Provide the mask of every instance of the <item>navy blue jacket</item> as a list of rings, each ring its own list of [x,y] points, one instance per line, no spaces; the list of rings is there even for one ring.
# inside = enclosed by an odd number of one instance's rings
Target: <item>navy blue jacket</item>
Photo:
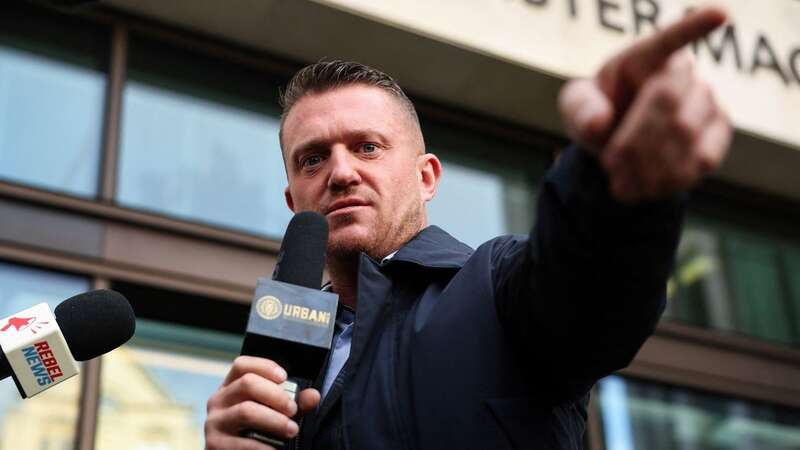
[[[680,231],[683,202],[678,198],[634,206],[619,205],[609,197],[606,177],[593,159],[571,148],[547,174],[539,196],[536,225],[529,236],[500,236],[473,250],[433,225],[423,230],[383,266],[362,254],[359,267],[357,308],[350,356],[333,387],[316,413],[304,418],[298,448],[367,450],[388,449],[582,449],[589,389],[598,379],[627,365],[652,331],[664,307],[666,285]]]

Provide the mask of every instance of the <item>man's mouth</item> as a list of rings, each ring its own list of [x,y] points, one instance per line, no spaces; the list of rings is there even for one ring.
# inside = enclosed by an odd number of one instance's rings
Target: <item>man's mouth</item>
[[[331,213],[338,212],[344,213],[369,205],[367,202],[358,198],[344,198],[336,201],[324,210],[324,215],[330,215]]]

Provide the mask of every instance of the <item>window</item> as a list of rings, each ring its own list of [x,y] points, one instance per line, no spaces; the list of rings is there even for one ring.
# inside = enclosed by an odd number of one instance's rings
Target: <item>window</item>
[[[107,39],[105,34],[85,24],[51,23],[47,16],[30,16],[27,12],[14,6],[5,5],[0,20],[0,179],[84,197],[93,197],[97,195],[106,76],[102,69]]]
[[[677,268],[669,286],[670,298],[665,318],[700,326],[735,332],[783,344],[800,344],[800,243],[774,233],[759,231],[740,225],[731,225],[708,219],[690,221],[683,234],[678,254]]]
[[[473,132],[429,122],[422,122],[428,150],[440,157],[443,166],[442,177],[436,196],[428,205],[429,222],[440,227],[472,247],[476,247],[487,240],[502,234],[517,233],[528,234],[533,223],[535,204],[535,184],[544,172],[546,157],[543,151],[498,139],[491,139]]]
[[[41,393],[32,399],[23,402],[12,380],[7,379],[0,383],[0,449],[39,450],[41,443],[49,442],[49,448],[71,448],[74,444],[81,384],[79,375]],[[52,309],[63,300],[89,289],[88,279],[0,262],[0,317],[4,318],[16,312],[42,302],[48,303]]]
[[[800,416],[797,412],[763,404],[699,393],[686,389],[625,379],[618,376],[612,376],[599,381],[599,399],[606,450],[666,450],[681,449],[704,450],[786,450],[800,448]]]
[[[279,83],[260,73],[186,53],[133,36],[131,42],[129,79],[124,91],[117,200],[120,205],[147,210],[189,220],[232,228],[259,235],[280,237],[292,215],[285,202],[283,192],[286,181],[278,140],[279,112],[276,97]]]
[[[134,339],[127,344],[103,357],[100,406],[96,443],[97,449],[114,448],[189,450],[203,447],[203,426],[206,416],[206,401],[221,384],[233,360],[240,350],[242,336],[144,319],[139,319]]]

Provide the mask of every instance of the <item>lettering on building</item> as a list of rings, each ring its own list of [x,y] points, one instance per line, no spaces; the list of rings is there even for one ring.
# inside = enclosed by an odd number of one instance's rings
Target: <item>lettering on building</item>
[[[763,30],[755,33],[744,33],[733,23],[729,23],[708,36],[693,43],[692,50],[697,58],[710,61],[719,66],[731,67],[743,75],[752,76],[763,73],[774,77],[788,88],[800,88],[800,42],[775,42],[768,32]],[[662,17],[662,5],[669,0],[518,0],[533,8],[561,8],[569,19],[576,20],[587,15],[591,15],[598,28],[604,32],[624,35],[625,34],[639,35],[657,30],[668,21]]]

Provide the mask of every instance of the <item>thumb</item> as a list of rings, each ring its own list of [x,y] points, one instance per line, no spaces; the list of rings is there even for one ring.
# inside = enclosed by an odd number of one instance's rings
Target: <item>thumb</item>
[[[321,400],[321,396],[319,391],[313,388],[309,388],[301,391],[298,396],[297,401],[298,405],[299,415],[303,415],[313,411],[318,407]]]
[[[567,132],[578,144],[594,152],[598,152],[609,138],[613,124],[614,108],[611,102],[601,90],[593,79],[577,79],[567,83],[560,92],[558,101],[561,117]]]

